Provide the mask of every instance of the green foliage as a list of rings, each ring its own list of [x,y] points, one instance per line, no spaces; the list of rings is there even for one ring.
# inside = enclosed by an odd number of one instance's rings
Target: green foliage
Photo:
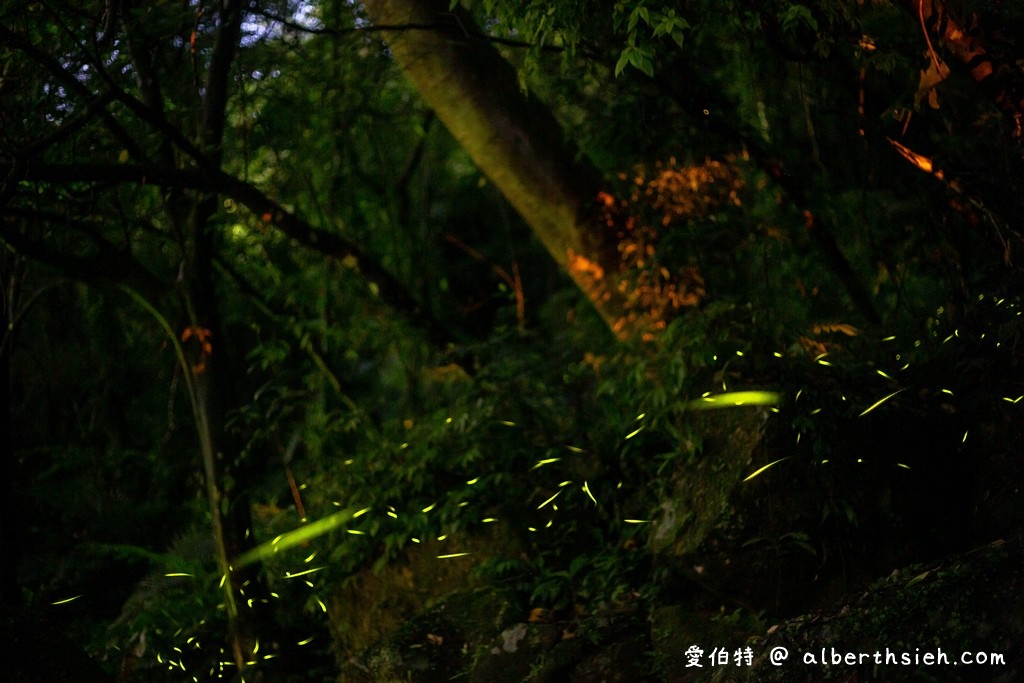
[[[156,553],[134,546],[97,545],[92,548],[97,554],[126,559],[141,557],[147,561],[147,573],[137,582],[108,631],[89,644],[97,651],[119,653],[111,663],[120,667],[126,676],[143,676],[150,680],[173,680],[185,673],[219,668],[219,632],[226,627],[222,605],[218,606],[219,591],[212,539],[206,530],[192,529],[177,536],[165,552]]]
[[[471,582],[507,586],[522,603],[574,619],[638,600],[653,609],[690,576],[650,548],[650,528],[684,479],[696,494],[678,505],[724,559],[718,574],[782,575],[855,581],[988,528],[1014,529],[1019,499],[990,480],[1017,481],[1021,399],[1020,248],[1020,142],[999,103],[961,69],[922,96],[921,72],[931,68],[918,18],[889,3],[605,0],[465,3],[520,72],[522,85],[548,105],[653,247],[646,273],[699,272],[704,292],[650,342],[619,345],[447,132],[415,97],[357,4],[257,3],[295,26],[250,13],[230,73],[222,167],[315,227],[360,246],[363,260],[292,241],[234,196],[218,195],[211,218],[190,235],[184,208],[201,206],[200,190],[84,179],[71,182],[13,181],[3,187],[3,248],[44,264],[4,274],[5,306],[25,293],[2,340],[12,357],[14,444],[14,508],[26,510],[19,580],[30,607],[82,594],[74,615],[99,652],[148,644],[140,677],[173,679],[166,664],[177,646],[189,673],[217,662],[224,616],[205,509],[192,502],[203,481],[183,366],[172,348],[193,322],[196,300],[182,293],[195,278],[206,279],[224,328],[214,340],[236,401],[220,406],[230,472],[220,484],[256,504],[244,561],[259,559],[277,625],[290,633],[324,626],[339,588],[403,565],[415,548],[428,548],[438,562],[472,561]],[[109,167],[164,163],[192,179],[206,172],[188,150],[203,117],[202,75],[215,49],[214,3],[161,3],[129,8],[115,46],[96,46],[95,15],[57,2],[12,8],[4,23],[48,58],[4,41],[2,162],[15,178],[25,159]],[[749,391],[772,412],[748,470],[712,458],[739,428],[702,398]],[[967,2],[1003,76],[1019,72],[1018,8]],[[409,292],[409,309],[396,316],[364,274],[375,261]],[[849,278],[859,282],[884,321],[876,326],[851,303]],[[784,600],[716,590],[707,571],[707,604],[747,599],[773,607]],[[407,320],[428,313],[446,335],[441,343]],[[211,236],[209,272],[197,273],[196,241]],[[850,267],[847,280],[819,238],[825,232]],[[945,173],[941,179],[896,150],[892,139]],[[953,48],[936,41],[936,56],[956,68]],[[249,516],[229,496],[221,512]]]
[[[652,40],[664,36],[670,38],[677,47],[683,47],[684,31],[691,27],[684,18],[676,15],[676,9],[670,8],[664,11],[652,10],[642,2],[632,5],[625,2],[616,2],[612,13],[614,26],[617,31],[622,32],[623,16],[627,17],[625,23],[626,45],[615,65],[614,74],[617,78],[628,67],[632,67],[649,77],[653,77],[655,56]]]

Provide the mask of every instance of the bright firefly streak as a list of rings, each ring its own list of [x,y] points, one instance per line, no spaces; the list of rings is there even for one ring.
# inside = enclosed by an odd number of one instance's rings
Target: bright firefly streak
[[[597,505],[597,501],[591,492],[588,485],[587,481],[585,481],[581,489],[588,495],[595,505]]]
[[[902,392],[905,389],[901,389],[894,392],[884,397],[864,410],[858,417],[861,417],[872,411],[878,407],[885,402],[892,398],[896,395]]]
[[[776,392],[764,391],[738,391],[709,396],[704,396],[698,399],[690,401],[686,404],[687,408],[699,410],[740,406],[761,405],[776,405],[780,399],[780,394]]]
[[[69,603],[82,597],[82,595],[78,595],[72,597],[61,600],[56,601],[51,603],[52,606],[60,605]]]
[[[627,440],[638,434],[640,432],[646,427],[642,426],[641,426],[629,434],[625,437],[625,440]]]
[[[561,458],[554,457],[556,458],[549,458],[540,460],[528,471],[532,471],[541,467],[561,460]]]
[[[751,474],[746,477],[742,482],[746,482],[756,477],[771,467],[789,458],[789,456],[785,457],[770,463],[760,468]]]
[[[539,505],[537,509],[541,509],[550,503],[563,492],[560,490]]]
[[[286,571],[283,578],[288,579],[295,578],[311,574],[316,573],[325,569],[325,567],[317,567],[295,573],[287,572]]]

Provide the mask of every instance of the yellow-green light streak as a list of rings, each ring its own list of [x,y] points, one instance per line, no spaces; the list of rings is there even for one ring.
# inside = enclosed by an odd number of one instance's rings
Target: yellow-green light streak
[[[884,403],[903,391],[903,389],[900,389],[884,397],[864,410],[858,417],[862,417],[867,414],[874,410]]]
[[[707,410],[742,406],[775,405],[779,402],[780,396],[779,392],[763,391],[738,391],[706,396],[688,402],[685,407],[696,410]]]
[[[350,509],[346,509],[292,531],[280,535],[270,542],[264,543],[241,555],[236,562],[236,566],[240,567],[265,560],[278,552],[297,546],[330,532],[353,518],[354,512]]]
[[[743,479],[743,483],[744,482],[750,481],[764,472],[775,465],[789,458],[788,456],[770,463],[760,468],[749,475]]]

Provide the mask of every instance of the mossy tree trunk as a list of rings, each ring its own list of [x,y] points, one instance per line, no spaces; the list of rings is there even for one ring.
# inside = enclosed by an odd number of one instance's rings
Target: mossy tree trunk
[[[469,155],[524,219],[560,267],[569,274],[616,334],[627,337],[634,330],[636,320],[627,316],[624,278],[614,232],[599,219],[600,177],[594,168],[577,157],[548,108],[534,97],[523,93],[513,67],[475,29],[470,17],[458,9],[451,9],[447,0],[369,0],[364,4],[374,22],[383,29],[385,40],[414,87]]]

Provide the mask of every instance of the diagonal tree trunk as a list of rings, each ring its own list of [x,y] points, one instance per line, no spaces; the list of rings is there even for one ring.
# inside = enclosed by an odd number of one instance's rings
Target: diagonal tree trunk
[[[614,231],[598,219],[600,179],[595,169],[577,158],[549,110],[534,97],[523,94],[514,71],[491,44],[478,36],[467,14],[450,8],[447,0],[367,0],[364,4],[374,22],[382,29],[389,47],[418,92],[462,146],[530,226],[559,266],[568,273],[617,335],[627,337],[644,325],[642,316],[630,315],[628,300],[629,284],[624,277]]]

